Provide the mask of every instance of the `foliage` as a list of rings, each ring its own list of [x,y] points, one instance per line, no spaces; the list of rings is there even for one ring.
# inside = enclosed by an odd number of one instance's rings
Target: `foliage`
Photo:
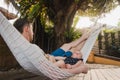
[[[100,51],[101,48],[102,50],[102,34],[100,33],[98,37],[98,45],[100,46],[98,46]]]
[[[35,19],[35,17],[37,17],[39,15],[43,16],[40,18],[44,17],[45,14],[42,14],[46,12],[45,9],[47,8],[43,7],[45,8],[41,7],[43,6],[43,1],[41,0],[39,2],[31,0],[22,0],[19,2],[20,8],[20,12],[22,17],[25,17],[30,19],[31,20]],[[27,5],[26,6],[26,4],[27,4]]]
[[[99,16],[100,14],[109,12],[110,10],[115,8],[118,4],[117,0],[87,0],[85,4],[83,5],[82,9],[77,10],[80,11],[78,13],[79,15],[88,16],[93,16],[91,17],[95,16]],[[88,6],[85,6],[86,5]]]
[[[48,36],[49,37],[53,35],[53,28],[51,27],[46,27],[45,30],[45,32]]]
[[[66,31],[64,35],[66,39],[66,42],[70,42],[80,37],[82,34],[80,31],[75,29],[75,27],[73,27],[69,30],[71,31]],[[48,37],[52,36],[53,32],[53,28],[51,27],[52,28],[49,27],[48,26],[45,30],[46,35],[48,35]]]
[[[70,42],[78,38],[82,35],[80,31],[75,29],[75,27],[73,27],[69,30],[71,31],[65,32],[66,41],[69,42]]]
[[[72,28],[73,27],[75,27],[79,20],[79,16],[77,15],[75,15],[73,22]]]
[[[120,26],[120,22],[118,22],[118,26]]]
[[[116,4],[118,0],[19,0],[18,4],[20,8],[21,17],[25,17],[31,19],[29,20],[35,21],[33,20],[39,16],[40,20],[41,23],[44,28],[49,30],[46,30],[44,31],[48,32],[47,31],[54,34],[51,34],[54,36],[55,40],[55,44],[58,47],[65,42],[64,32],[67,36],[69,35],[70,37],[66,39],[72,39],[71,35],[75,35],[71,33],[71,29],[73,21],[74,16],[76,13],[80,15],[81,16],[97,16],[103,13],[109,12],[112,9],[119,4]],[[50,25],[47,24],[50,23]],[[49,31],[51,30],[52,28],[52,31]],[[44,35],[44,34],[45,33],[41,34]],[[73,25],[74,27],[74,24]]]
[[[117,0],[83,0],[85,1],[79,0],[69,0],[69,2],[67,1],[62,0],[60,4],[59,2],[58,4],[59,0],[22,0],[18,3],[20,6],[20,11],[21,15],[25,17],[26,16],[33,20],[35,18],[39,15],[43,16],[41,17],[45,17],[45,15],[47,15],[46,17],[49,17],[51,21],[52,20],[54,22],[55,22],[54,20],[56,13],[56,11],[60,11],[58,9],[62,8],[62,6],[63,8],[62,4],[67,4],[64,7],[65,8],[69,6],[73,3],[76,3],[77,7],[79,8],[78,13],[79,15],[90,16],[95,16],[100,14],[102,9],[104,8],[106,9],[102,12],[107,12],[114,8],[116,8],[114,7],[119,4],[114,4],[117,3]],[[44,23],[46,22],[44,21],[43,21]],[[42,12],[42,15],[41,14]]]
[[[118,29],[110,29],[112,30],[108,29],[105,29],[103,32],[103,36],[101,35],[99,35],[99,37],[98,41],[100,45],[99,46],[100,51],[101,50],[105,50],[105,52],[106,54],[111,56],[120,57],[120,30]]]

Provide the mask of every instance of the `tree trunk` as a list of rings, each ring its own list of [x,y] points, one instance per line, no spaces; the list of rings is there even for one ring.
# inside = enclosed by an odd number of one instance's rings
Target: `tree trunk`
[[[64,35],[65,31],[69,31],[72,25],[74,16],[77,10],[76,6],[78,5],[75,3],[72,4],[72,5],[67,8],[67,10],[64,9],[64,8],[58,11],[56,16],[55,19],[56,20],[54,28],[55,40],[55,45],[56,43],[55,48],[61,47],[60,46],[67,41],[65,41],[65,36]]]

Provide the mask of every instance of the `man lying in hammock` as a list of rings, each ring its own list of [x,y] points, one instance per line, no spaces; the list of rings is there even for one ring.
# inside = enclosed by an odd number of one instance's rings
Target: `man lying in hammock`
[[[58,67],[71,69],[72,68],[76,68],[75,72],[74,70],[71,71],[67,70],[70,72],[75,73],[79,73],[79,70],[81,69],[75,67],[79,67],[80,65],[84,66],[82,67],[82,71],[80,72],[86,73],[88,69],[87,68],[83,63],[82,64],[80,50],[85,42],[86,38],[87,40],[88,34],[86,34],[84,35],[80,38],[79,39],[74,41],[70,43],[65,44],[58,49],[51,53],[52,56],[51,57],[54,57],[54,58],[53,58],[53,60],[57,58],[58,57],[59,56],[63,57],[64,61],[62,60],[58,61],[60,62],[54,63],[54,64],[58,66]],[[32,26],[31,26],[29,21],[26,19],[19,19],[15,21],[14,25],[19,32],[29,41],[31,42],[33,39],[33,33]],[[67,67],[62,67],[60,66],[65,66],[66,63],[67,65]],[[58,56],[57,57],[55,57],[54,56]],[[64,58],[67,57],[67,59]],[[69,60],[72,59],[72,61]]]

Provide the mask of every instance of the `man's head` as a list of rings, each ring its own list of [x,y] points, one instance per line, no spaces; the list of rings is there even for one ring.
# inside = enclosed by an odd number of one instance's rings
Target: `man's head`
[[[32,25],[27,19],[23,18],[20,18],[16,20],[13,25],[14,25],[14,26],[26,39],[31,42],[33,39],[33,30]]]

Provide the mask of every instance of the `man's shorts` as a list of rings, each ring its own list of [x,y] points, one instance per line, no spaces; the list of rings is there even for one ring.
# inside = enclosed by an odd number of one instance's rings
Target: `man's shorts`
[[[72,56],[72,52],[70,51],[65,52],[63,49],[59,48],[58,49],[52,52],[51,55],[56,56],[68,57]]]

